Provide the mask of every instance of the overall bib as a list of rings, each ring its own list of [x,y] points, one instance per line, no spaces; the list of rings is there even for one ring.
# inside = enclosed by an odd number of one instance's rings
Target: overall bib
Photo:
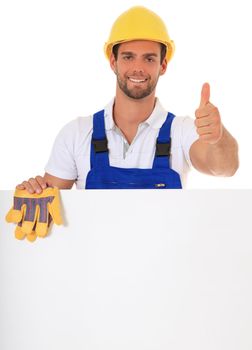
[[[90,155],[91,167],[86,179],[86,189],[181,189],[182,187],[179,174],[170,168],[170,157],[171,141],[170,134],[171,126],[174,116],[173,114],[168,113],[166,120],[160,129],[156,145],[156,150],[152,168],[150,169],[128,168],[121,168],[110,166],[109,161],[109,151],[107,145],[108,144],[105,131],[104,110],[94,113],[93,124],[93,130]]]

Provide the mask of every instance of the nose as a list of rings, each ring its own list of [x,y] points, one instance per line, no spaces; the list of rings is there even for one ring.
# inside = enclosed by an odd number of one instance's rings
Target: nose
[[[134,68],[133,70],[133,74],[136,75],[143,75],[144,74],[144,70],[141,68]]]
[[[144,74],[143,62],[140,60],[135,60],[133,65],[132,68],[133,74]]]
[[[144,69],[143,67],[139,65],[135,65],[133,68],[133,75],[144,75]]]

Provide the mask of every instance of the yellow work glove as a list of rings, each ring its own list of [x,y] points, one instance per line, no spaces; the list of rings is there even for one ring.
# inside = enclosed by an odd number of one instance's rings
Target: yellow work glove
[[[62,225],[62,220],[60,210],[59,189],[49,187],[40,194],[31,194],[25,190],[16,190],[14,196],[14,204],[6,216],[6,221],[9,222],[18,224],[15,230],[15,237],[18,239],[24,239],[25,237],[32,242],[38,237],[44,237],[48,234],[49,226],[52,221],[58,225]]]

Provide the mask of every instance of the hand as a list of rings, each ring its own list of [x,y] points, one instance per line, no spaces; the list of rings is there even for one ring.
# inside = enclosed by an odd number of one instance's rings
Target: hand
[[[38,194],[42,193],[47,187],[53,187],[51,183],[49,183],[41,176],[36,176],[35,178],[31,178],[27,181],[24,181],[20,184],[16,186],[16,189],[21,190],[26,190],[31,194],[37,193]]]
[[[209,101],[210,97],[210,85],[206,82],[202,87],[201,95],[201,99],[199,107],[195,112],[196,119],[195,124],[197,128],[197,132],[199,135],[199,139],[206,143],[211,144],[215,144],[221,139],[223,132],[223,127],[218,109]]]
[[[51,222],[55,223],[58,225],[62,224],[62,219],[60,211],[60,207],[59,190],[56,188],[48,188],[41,194],[30,194],[29,192],[22,190],[16,190],[14,196],[13,205],[6,216],[6,221],[10,223],[16,223],[15,236],[18,239],[23,239],[26,237],[31,242],[35,241],[37,237],[45,237],[48,233]]]

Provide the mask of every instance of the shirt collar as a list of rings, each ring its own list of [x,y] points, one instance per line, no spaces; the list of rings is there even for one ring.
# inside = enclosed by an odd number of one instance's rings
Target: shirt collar
[[[155,106],[151,114],[142,124],[147,124],[153,128],[155,129],[159,129],[163,124],[166,118],[168,112],[164,109],[160,102],[158,98],[156,98],[156,101]],[[105,129],[108,130],[114,129],[116,126],[114,122],[113,116],[113,112],[114,98],[105,106],[104,110],[105,122]]]

